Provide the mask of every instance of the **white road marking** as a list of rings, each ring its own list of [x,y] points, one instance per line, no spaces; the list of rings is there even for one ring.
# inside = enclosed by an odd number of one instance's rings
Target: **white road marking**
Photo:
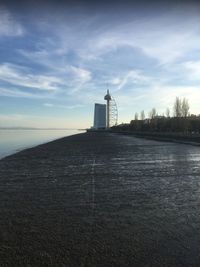
[[[95,177],[94,173],[95,167],[95,159],[94,157],[93,161],[91,173],[92,177],[92,208],[94,211],[95,205]]]

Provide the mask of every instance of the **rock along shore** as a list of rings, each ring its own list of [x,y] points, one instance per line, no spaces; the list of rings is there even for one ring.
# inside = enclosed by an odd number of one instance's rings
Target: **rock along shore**
[[[26,150],[0,160],[0,266],[94,266],[151,266],[155,267],[162,266],[177,267],[200,266],[200,166],[199,147],[172,143],[155,141],[108,133],[94,133],[90,132],[64,138]]]

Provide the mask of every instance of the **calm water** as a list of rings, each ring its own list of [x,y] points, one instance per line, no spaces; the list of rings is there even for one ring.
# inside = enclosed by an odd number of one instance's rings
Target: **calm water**
[[[75,130],[0,130],[0,158],[2,158],[6,156],[17,152],[26,148],[32,147],[50,141],[66,136],[72,135],[74,134],[81,133],[81,131]]]

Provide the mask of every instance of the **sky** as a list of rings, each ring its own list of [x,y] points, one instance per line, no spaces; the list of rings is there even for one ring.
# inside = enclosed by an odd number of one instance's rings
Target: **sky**
[[[104,96],[108,88],[117,103],[119,116],[118,123],[129,122],[134,118],[134,113],[144,110],[147,117],[150,110],[154,107],[160,115],[164,113],[168,107],[173,115],[173,104],[176,96],[188,99],[191,113],[200,115],[200,5],[194,1],[105,1],[39,1],[10,1],[0,2],[0,127],[12,127],[21,126],[25,127],[84,128],[92,126],[93,122],[94,103],[105,103]]]

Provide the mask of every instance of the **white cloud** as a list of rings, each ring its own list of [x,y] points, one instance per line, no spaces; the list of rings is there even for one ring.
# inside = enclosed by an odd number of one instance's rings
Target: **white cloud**
[[[46,107],[64,109],[72,109],[81,108],[85,106],[81,104],[67,105],[63,105],[48,103],[44,103],[43,105]]]
[[[45,94],[33,93],[27,92],[26,90],[26,92],[16,89],[17,88],[11,89],[0,87],[0,96],[14,97],[19,98],[26,98],[35,99],[50,98],[50,96]]]
[[[29,70],[23,67],[20,67],[16,65],[5,63],[0,65],[0,80],[5,81],[16,86],[20,86],[38,89],[39,90],[51,91],[55,91],[59,89],[62,84],[62,80],[56,77],[55,77],[48,75],[37,75],[31,74],[28,72]]]
[[[149,84],[152,82],[152,78],[150,77],[148,77],[142,74],[142,72],[138,70],[131,70],[127,72],[127,73],[120,77],[116,77],[112,79],[111,79],[110,83],[117,86],[117,90],[114,91],[120,90],[124,87],[129,83],[130,84],[144,85]]]
[[[44,106],[47,107],[54,107],[54,105],[50,103],[44,103]]]
[[[187,77],[191,80],[200,80],[200,61],[188,61],[182,64],[182,65],[185,69],[185,73],[186,77]]]
[[[18,22],[17,22],[9,11],[3,7],[0,7],[0,36],[15,37],[24,35],[25,31],[23,26]]]
[[[111,84],[114,85],[118,85],[119,86],[120,85],[122,81],[121,77],[114,77],[116,78],[112,78],[110,81]]]
[[[71,66],[71,71],[75,78],[77,80],[83,84],[91,80],[91,72],[87,70],[82,68],[78,68],[73,66]]]
[[[27,59],[31,62],[36,62],[39,64],[54,70],[58,68],[59,67],[60,69],[61,61],[59,66],[57,66],[55,58],[53,57],[54,53],[54,52],[46,43],[46,48],[48,49],[41,49],[34,51],[28,51],[25,49],[19,49],[17,50],[19,54]]]
[[[31,69],[13,64],[7,63],[0,64],[0,81],[5,82],[9,84],[9,86],[5,85],[0,88],[0,95],[15,97],[39,98],[50,97],[54,94],[65,94],[72,95],[83,88],[88,82],[92,79],[90,71],[82,68],[78,68],[71,65],[65,67],[60,69],[61,70],[54,71],[54,77],[52,74],[51,76],[52,70],[46,74],[33,74]],[[28,92],[29,88],[34,90],[36,92]]]
[[[127,17],[120,20],[120,22],[114,20],[107,24],[106,16],[100,15],[102,16],[101,24],[99,24],[98,16],[94,23],[96,26],[95,31],[92,27],[88,29],[88,32],[84,32],[84,36],[77,34],[73,35],[73,40],[75,40],[75,44],[74,48],[81,57],[82,55],[84,60],[88,59],[98,59],[100,58],[109,52],[114,51],[120,47],[127,46],[138,49],[143,52],[147,56],[156,59],[160,64],[164,64],[174,62],[193,50],[199,50],[200,44],[200,30],[198,25],[200,24],[199,9],[196,10],[184,7],[182,10],[168,10],[165,12],[152,14],[151,16],[142,16],[138,17],[133,14],[133,18]],[[63,40],[67,37],[63,34]],[[105,24],[102,23],[105,19]]]
[[[69,11],[69,16],[60,16],[53,25],[47,22],[51,21],[52,17],[46,17],[42,20],[37,20],[36,24],[40,31],[50,31],[49,38],[42,38],[38,45],[38,51],[32,52],[21,50],[22,54],[30,59],[55,68],[61,66],[63,62],[65,63],[62,57],[73,51],[84,61],[97,61],[103,57],[109,52],[114,51],[119,47],[128,46],[143,52],[146,56],[157,60],[161,64],[171,63],[181,58],[192,50],[199,50],[200,44],[200,30],[198,26],[200,22],[199,9],[194,10],[194,7],[184,7],[177,9],[170,9],[163,12],[156,12],[151,14],[151,16],[144,16],[136,12],[130,15],[122,14],[122,18],[118,21],[111,13],[103,14],[101,13],[89,16],[83,16],[83,14],[75,14],[81,18],[79,20],[73,19]],[[88,79],[91,77],[84,72],[83,78]],[[46,18],[46,23],[43,22]]]

